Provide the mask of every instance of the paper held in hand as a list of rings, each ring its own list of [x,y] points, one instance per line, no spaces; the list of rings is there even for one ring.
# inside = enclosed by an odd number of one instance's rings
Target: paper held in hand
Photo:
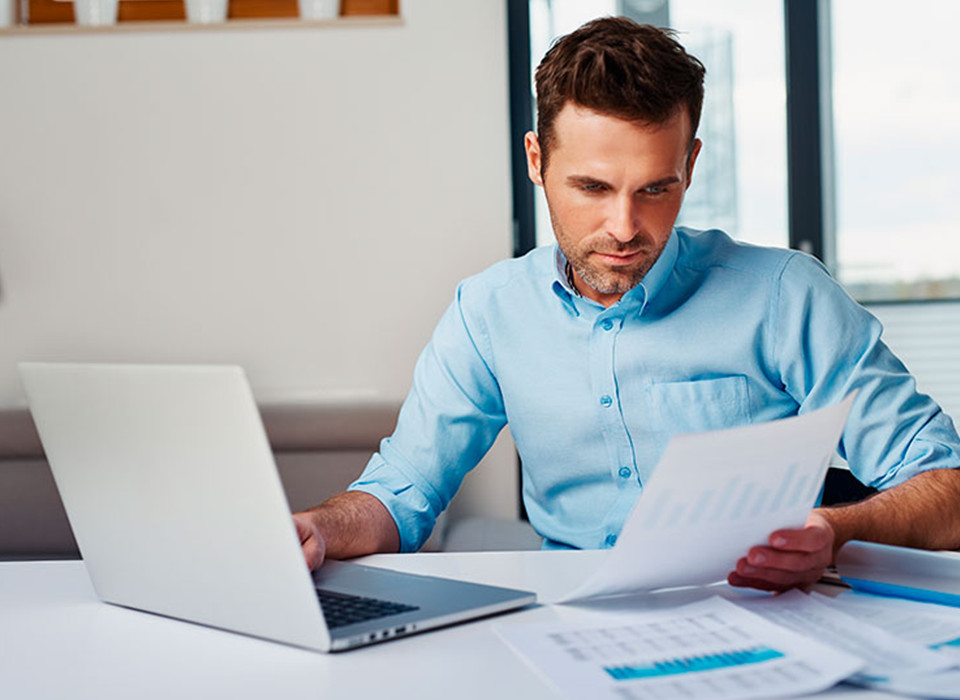
[[[740,557],[744,556],[751,546],[765,543],[773,530],[802,527],[817,497],[855,396],[851,395],[838,404],[811,413],[771,422],[712,432],[675,436],[668,444],[653,475],[623,527],[615,546],[610,550],[602,565],[584,582],[555,602],[571,602],[586,598],[634,593],[662,588],[706,584],[725,579]]]

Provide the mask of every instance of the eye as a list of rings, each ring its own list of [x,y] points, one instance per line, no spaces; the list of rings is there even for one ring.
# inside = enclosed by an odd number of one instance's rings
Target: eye
[[[664,194],[668,192],[668,187],[664,186],[652,186],[644,188],[641,191],[643,194],[655,196]]]
[[[604,184],[600,183],[582,183],[580,186],[580,191],[590,194],[598,193],[603,191],[607,188]]]

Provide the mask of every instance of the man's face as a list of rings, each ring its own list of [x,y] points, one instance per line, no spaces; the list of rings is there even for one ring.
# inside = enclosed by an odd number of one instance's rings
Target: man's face
[[[568,102],[554,120],[554,135],[546,171],[541,173],[541,151],[536,135],[528,132],[525,142],[529,176],[534,183],[544,187],[556,238],[574,273],[574,282],[581,294],[608,307],[641,281],[663,251],[679,212],[701,144],[697,139],[692,150],[689,117],[683,108],[668,122],[661,125],[646,125],[601,114]]]

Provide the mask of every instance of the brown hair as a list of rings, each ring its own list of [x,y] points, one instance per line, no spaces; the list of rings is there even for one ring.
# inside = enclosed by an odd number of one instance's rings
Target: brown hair
[[[537,68],[535,76],[538,109],[537,128],[541,151],[541,167],[545,172],[549,150],[554,141],[553,123],[567,101],[616,118],[652,124],[662,124],[670,120],[681,106],[687,109],[691,126],[691,148],[699,123],[703,99],[704,66],[675,40],[673,31],[640,24],[624,17],[606,17],[591,21],[555,42],[547,52]]]

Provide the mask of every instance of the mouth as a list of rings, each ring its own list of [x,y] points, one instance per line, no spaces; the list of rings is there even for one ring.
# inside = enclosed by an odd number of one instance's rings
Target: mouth
[[[616,267],[629,265],[641,259],[643,253],[642,249],[637,251],[624,253],[611,253],[595,252],[595,255],[602,261],[608,265]]]

